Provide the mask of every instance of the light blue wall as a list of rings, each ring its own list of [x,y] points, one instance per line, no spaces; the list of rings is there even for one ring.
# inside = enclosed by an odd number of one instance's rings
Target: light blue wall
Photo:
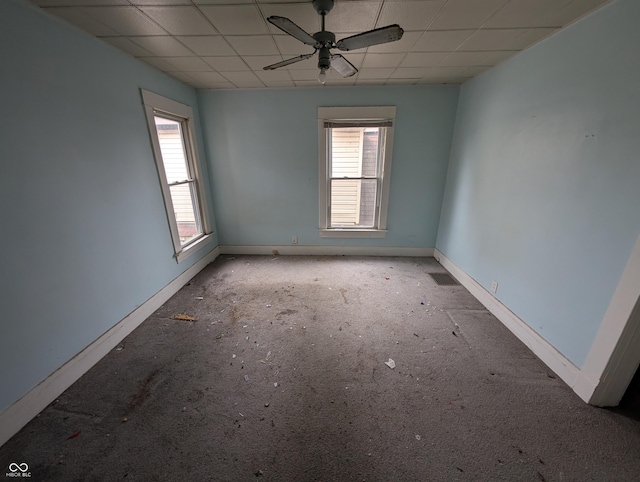
[[[293,234],[298,236],[300,245],[328,245],[434,247],[436,237],[459,88],[455,86],[447,87],[332,87],[290,90],[198,91],[217,220],[220,233],[220,243],[224,245],[289,245]],[[321,239],[318,234],[318,152],[317,107],[342,105],[396,105],[397,109],[388,220],[389,234],[383,239]]]
[[[499,282],[497,298],[577,365],[583,364],[640,230],[640,30],[637,25],[640,14],[640,1],[620,0],[602,9],[501,66],[462,86],[437,247],[487,289],[493,279]]]
[[[89,36],[45,15],[30,5],[13,0],[0,1],[0,57],[3,63],[0,78],[0,103],[3,113],[0,122],[0,205],[2,209],[2,248],[0,252],[0,412],[10,405],[199,259],[207,249],[178,265],[172,257],[172,245],[139,91],[141,87],[196,107],[196,92]]]

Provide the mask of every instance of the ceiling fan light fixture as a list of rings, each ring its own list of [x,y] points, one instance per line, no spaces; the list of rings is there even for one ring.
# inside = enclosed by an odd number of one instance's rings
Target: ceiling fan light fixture
[[[319,74],[318,77],[318,81],[323,85],[325,85],[327,77],[326,70],[327,69],[321,69]]]
[[[272,70],[308,59],[317,53],[318,57],[317,67],[320,71],[318,81],[324,85],[327,77],[326,71],[332,68],[344,78],[350,77],[358,73],[358,69],[340,54],[331,54],[331,49],[336,48],[343,51],[354,50],[380,44],[399,40],[402,36],[404,31],[399,25],[395,24],[371,30],[342,39],[336,42],[335,33],[325,30],[325,16],[333,8],[334,0],[313,0],[312,4],[317,13],[322,17],[322,30],[311,35],[288,18],[276,16],[269,16],[267,21],[295,39],[314,48],[314,53],[305,54],[266,66],[263,70]]]

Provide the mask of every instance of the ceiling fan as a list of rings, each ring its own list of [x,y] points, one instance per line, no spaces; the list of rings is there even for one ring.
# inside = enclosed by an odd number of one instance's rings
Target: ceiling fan
[[[322,30],[311,35],[287,18],[278,16],[271,16],[267,18],[269,22],[294,38],[314,48],[314,53],[305,54],[264,67],[264,70],[274,70],[310,58],[319,51],[318,64],[320,71],[318,81],[324,85],[326,81],[326,71],[331,67],[344,78],[352,76],[358,72],[356,67],[340,54],[332,54],[330,49],[336,48],[342,51],[347,51],[395,41],[401,39],[404,31],[399,25],[395,24],[371,30],[336,41],[334,33],[325,30],[325,17],[334,5],[334,0],[312,0],[313,7],[322,18]]]

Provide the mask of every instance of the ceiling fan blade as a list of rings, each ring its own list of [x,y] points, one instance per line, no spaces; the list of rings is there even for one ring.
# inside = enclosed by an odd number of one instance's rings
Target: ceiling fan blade
[[[359,70],[349,62],[346,58],[339,54],[331,56],[331,67],[339,73],[343,78],[349,77],[355,75]]]
[[[308,45],[314,46],[314,48],[319,48],[319,42],[312,37],[312,36],[289,19],[284,17],[276,16],[271,16],[266,19],[278,28],[291,36]]]
[[[262,69],[264,70],[272,70],[292,64],[297,62],[311,58],[315,53],[314,51],[313,53],[300,55],[300,56],[292,58],[273,64],[267,66]]]
[[[396,41],[402,38],[404,31],[399,25],[396,24],[372,30],[339,40],[336,44],[337,48],[344,51],[353,50],[368,47],[374,45]]]

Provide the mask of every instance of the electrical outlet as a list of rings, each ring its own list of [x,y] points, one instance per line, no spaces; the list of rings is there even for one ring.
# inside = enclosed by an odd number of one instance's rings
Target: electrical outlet
[[[496,293],[498,288],[498,282],[494,280],[494,281],[491,282],[491,291],[494,293]]]
[[[292,244],[298,244],[298,237],[296,236],[292,236],[291,241]]]

